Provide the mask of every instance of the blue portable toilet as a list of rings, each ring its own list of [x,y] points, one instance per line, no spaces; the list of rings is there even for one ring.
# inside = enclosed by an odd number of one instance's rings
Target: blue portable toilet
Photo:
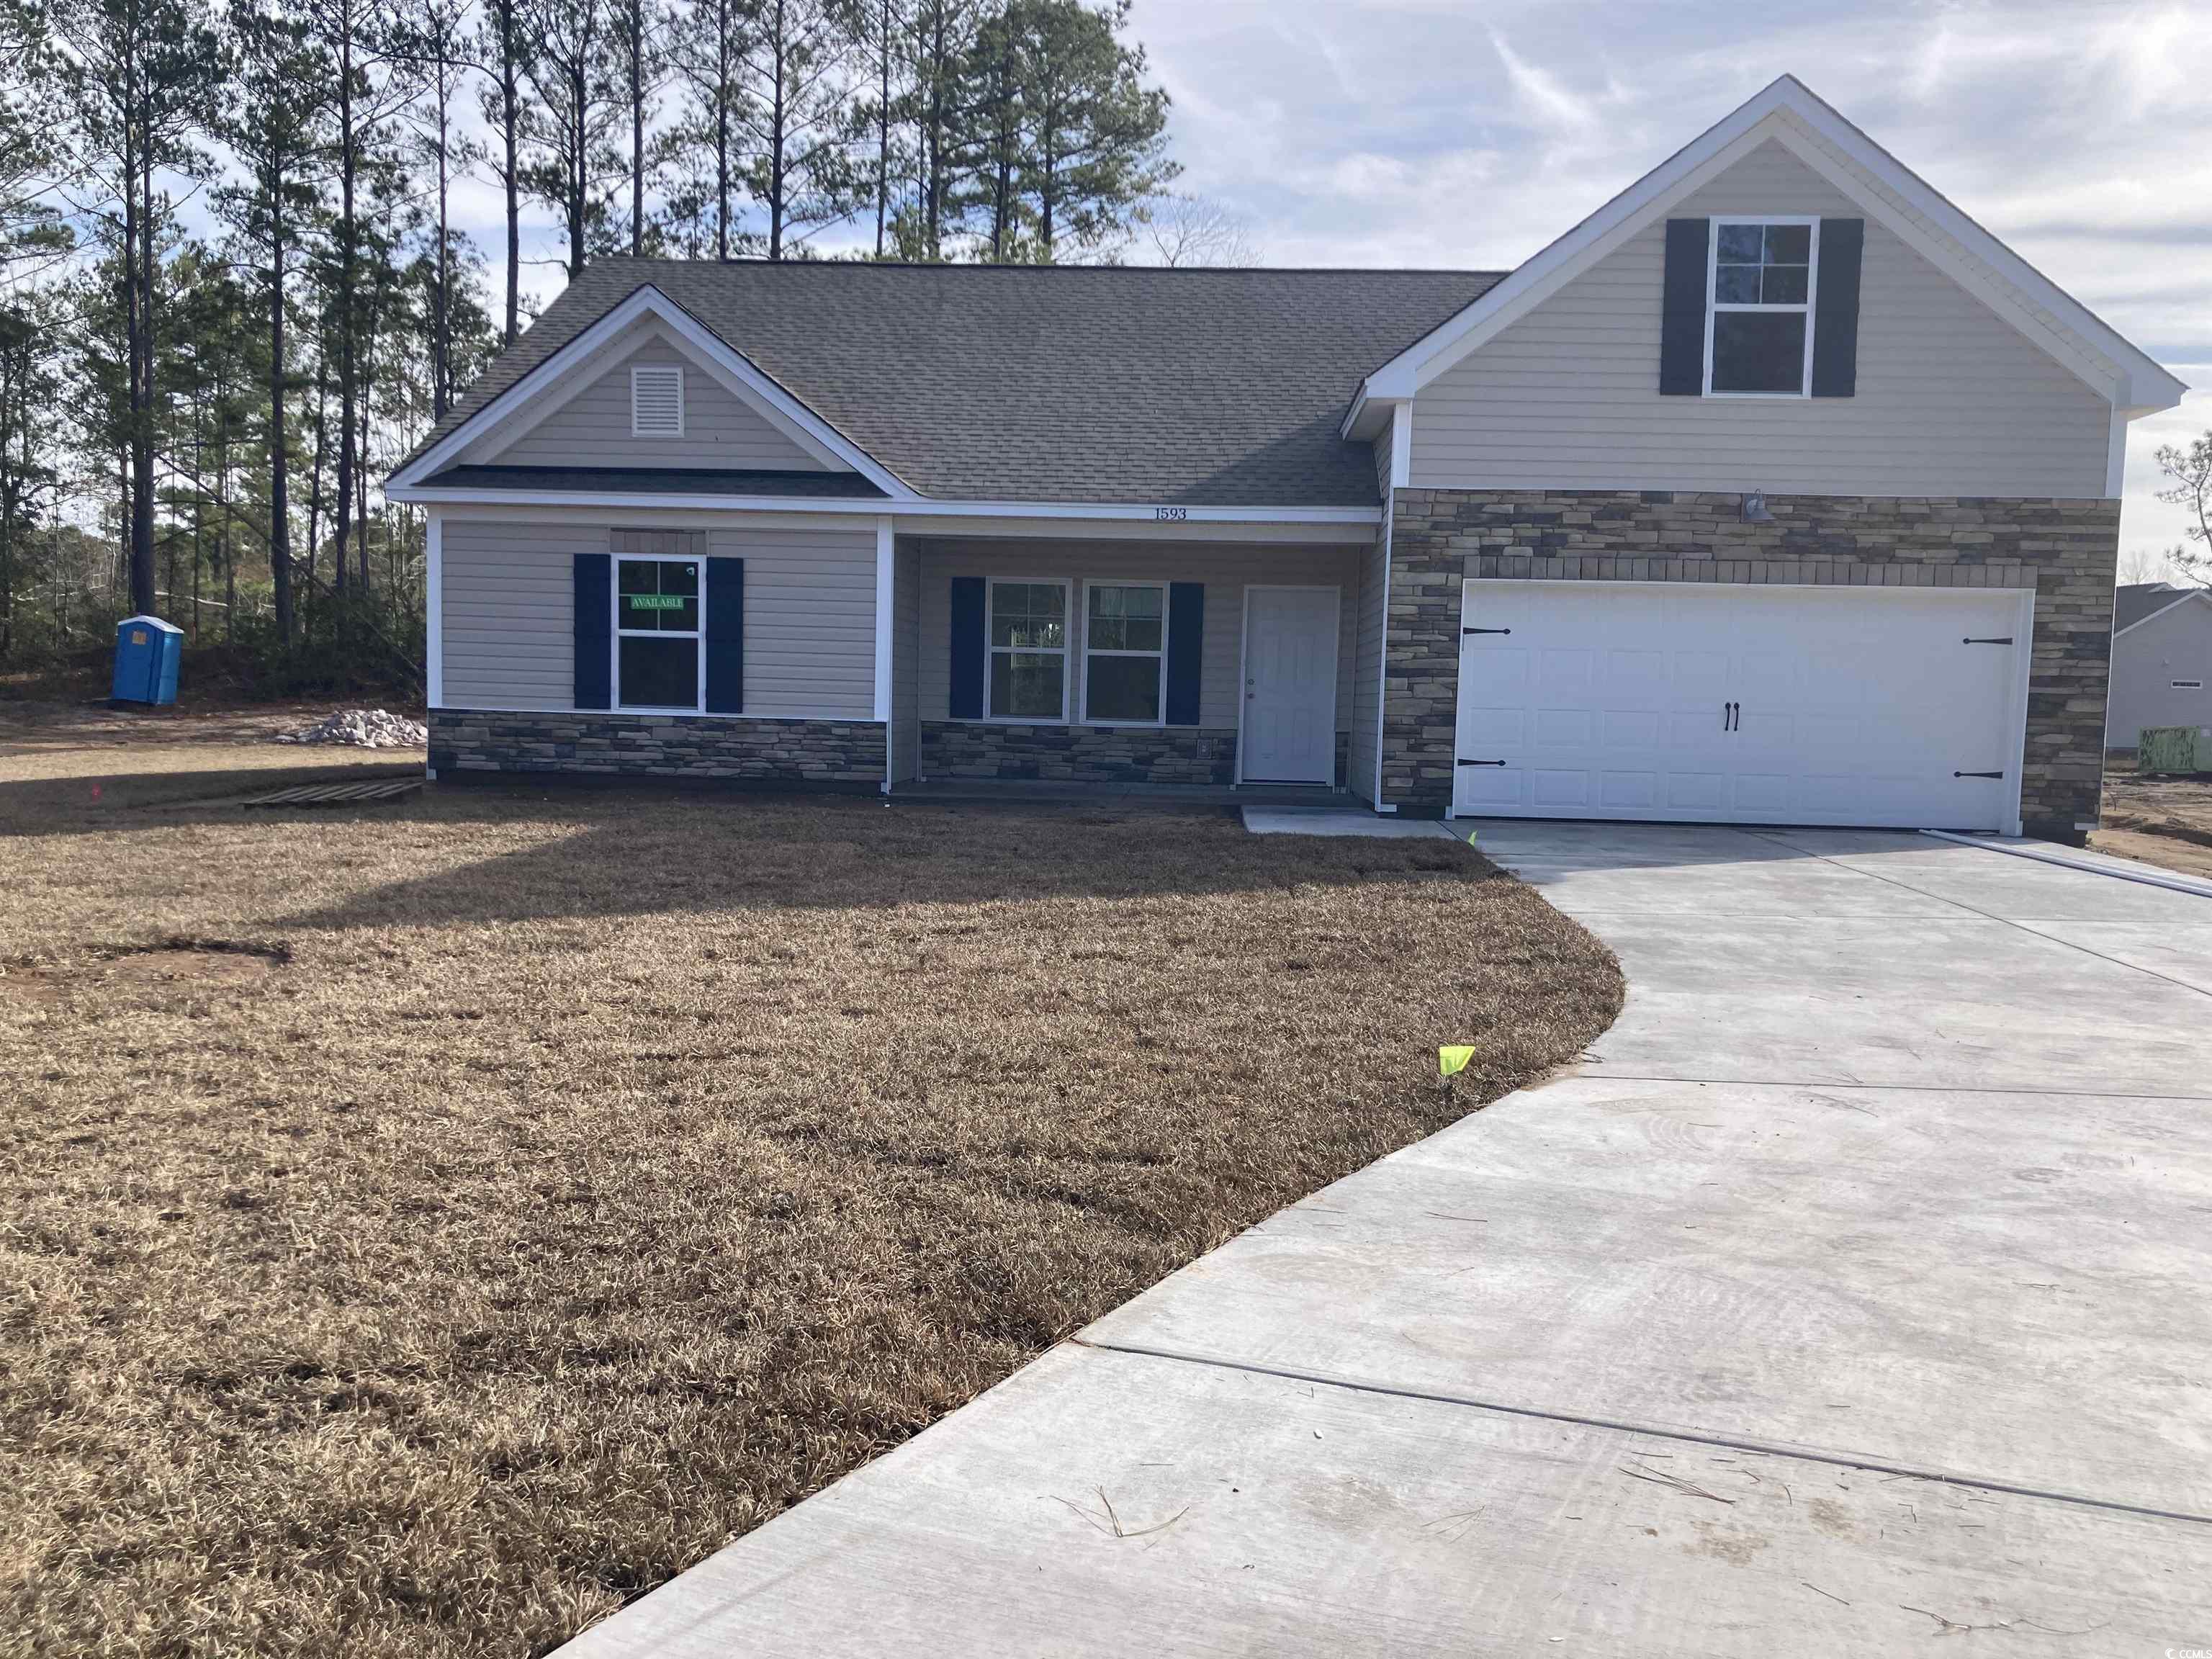
[[[157,617],[140,614],[118,623],[111,701],[168,706],[175,702],[183,638],[183,630]]]

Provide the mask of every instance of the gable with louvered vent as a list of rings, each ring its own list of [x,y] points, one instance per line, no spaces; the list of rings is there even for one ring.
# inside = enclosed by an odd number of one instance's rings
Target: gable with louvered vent
[[[684,434],[684,371],[680,365],[635,365],[631,369],[632,435],[681,437]]]

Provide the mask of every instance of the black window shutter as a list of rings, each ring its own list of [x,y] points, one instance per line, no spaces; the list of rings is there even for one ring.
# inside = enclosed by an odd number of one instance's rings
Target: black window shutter
[[[709,713],[738,714],[744,709],[744,561],[736,557],[711,557],[704,561],[706,579],[703,611],[706,659],[705,709]]]
[[[982,718],[986,659],[986,585],[983,577],[955,577],[951,581],[950,688],[949,714],[951,719],[979,719]]]
[[[573,703],[577,709],[605,710],[611,708],[611,637],[613,626],[611,599],[611,558],[608,553],[574,555],[574,641]]]
[[[1856,362],[1864,221],[1853,218],[1825,218],[1820,221],[1814,322],[1814,331],[1811,392],[1814,397],[1847,398],[1856,394]]]
[[[1165,723],[1171,726],[1197,726],[1200,718],[1200,673],[1203,649],[1205,586],[1198,582],[1172,582],[1169,588],[1167,649],[1165,666]]]
[[[1662,395],[1701,396],[1703,392],[1711,223],[1706,218],[1669,219],[1666,225],[1659,391]]]

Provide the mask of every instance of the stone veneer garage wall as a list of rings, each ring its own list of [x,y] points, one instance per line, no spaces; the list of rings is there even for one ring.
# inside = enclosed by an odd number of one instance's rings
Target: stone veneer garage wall
[[[2027,833],[2075,841],[2098,818],[2119,501],[2104,499],[1899,498],[1769,495],[1770,524],[1745,520],[1740,495],[1644,491],[1398,489],[1393,493],[1382,799],[1406,812],[1438,815],[1449,806],[1453,780],[1462,579],[1481,578],[2033,588],[2036,596],[2021,810]]]
[[[429,711],[428,764],[441,775],[495,772],[669,776],[821,788],[881,788],[885,773],[885,726],[875,722],[590,713],[487,712],[440,708]]]

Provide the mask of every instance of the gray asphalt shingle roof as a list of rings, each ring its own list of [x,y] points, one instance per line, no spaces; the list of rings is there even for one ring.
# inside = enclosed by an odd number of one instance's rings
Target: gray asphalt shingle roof
[[[944,498],[1217,505],[1372,505],[1379,500],[1369,446],[1340,441],[1337,429],[1360,379],[1483,294],[1503,273],[1463,271],[1192,270],[1116,267],[913,266],[851,263],[768,264],[608,259],[586,268],[424,441],[434,441],[648,283],[922,495]]]
[[[2114,631],[2129,627],[2188,597],[2190,590],[2175,588],[2162,583],[2120,585],[2115,591]]]

